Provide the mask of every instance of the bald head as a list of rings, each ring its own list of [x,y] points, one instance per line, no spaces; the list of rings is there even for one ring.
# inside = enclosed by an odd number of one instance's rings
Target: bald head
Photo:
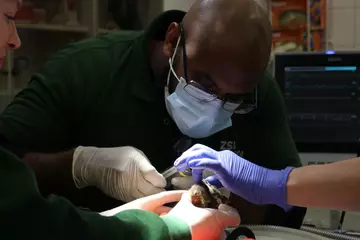
[[[189,69],[194,71],[203,72],[211,76],[212,80],[216,83],[216,87],[222,92],[228,93],[232,91],[235,93],[244,93],[252,90],[263,75],[269,60],[271,48],[272,31],[268,13],[265,9],[266,4],[260,5],[259,2],[264,0],[197,0],[190,9],[183,19],[185,38]]]

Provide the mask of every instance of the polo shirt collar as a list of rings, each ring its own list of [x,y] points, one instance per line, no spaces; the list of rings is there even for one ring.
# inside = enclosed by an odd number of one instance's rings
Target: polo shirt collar
[[[182,11],[176,10],[171,10],[162,13],[150,23],[149,27],[143,32],[135,42],[132,48],[131,52],[130,61],[135,63],[136,67],[131,71],[138,71],[135,73],[136,79],[133,79],[132,92],[135,96],[146,101],[150,102],[155,101],[158,95],[159,91],[164,91],[165,83],[166,79],[158,80],[155,79],[154,74],[151,68],[150,55],[149,57],[150,48],[149,50],[151,40],[164,41],[165,39],[165,35],[169,25],[173,22],[181,22],[186,13]]]

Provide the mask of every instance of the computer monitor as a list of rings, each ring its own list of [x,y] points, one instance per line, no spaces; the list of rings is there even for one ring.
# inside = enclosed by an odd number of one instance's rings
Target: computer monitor
[[[360,52],[338,52],[330,51],[323,53],[280,53],[275,55],[275,76],[284,95],[285,103],[287,108],[288,120],[292,133],[293,137],[300,152],[320,152],[359,153],[360,129]]]

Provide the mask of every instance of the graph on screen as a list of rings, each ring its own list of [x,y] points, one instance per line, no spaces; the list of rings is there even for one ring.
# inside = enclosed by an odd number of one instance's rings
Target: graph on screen
[[[359,104],[360,98],[360,72],[357,66],[320,66],[312,67],[303,66],[301,67],[285,67],[284,84],[284,90],[285,102],[287,107],[288,119],[295,141],[306,142],[357,142],[359,134],[360,112]]]

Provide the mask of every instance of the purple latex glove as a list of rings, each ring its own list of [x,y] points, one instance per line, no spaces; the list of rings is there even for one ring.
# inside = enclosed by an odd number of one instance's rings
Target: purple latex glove
[[[257,204],[275,204],[287,211],[292,208],[286,203],[286,185],[288,177],[293,168],[289,167],[283,170],[272,170],[261,167],[246,160],[240,157],[231,151],[227,150],[218,152],[204,145],[196,144],[184,153],[175,161],[174,165],[178,171],[185,171],[186,168],[191,167],[193,177],[195,182],[200,182],[202,179],[202,174],[205,169],[213,171],[215,175],[211,176],[206,179],[213,185],[219,187],[225,187],[233,193],[242,197],[250,202]]]

